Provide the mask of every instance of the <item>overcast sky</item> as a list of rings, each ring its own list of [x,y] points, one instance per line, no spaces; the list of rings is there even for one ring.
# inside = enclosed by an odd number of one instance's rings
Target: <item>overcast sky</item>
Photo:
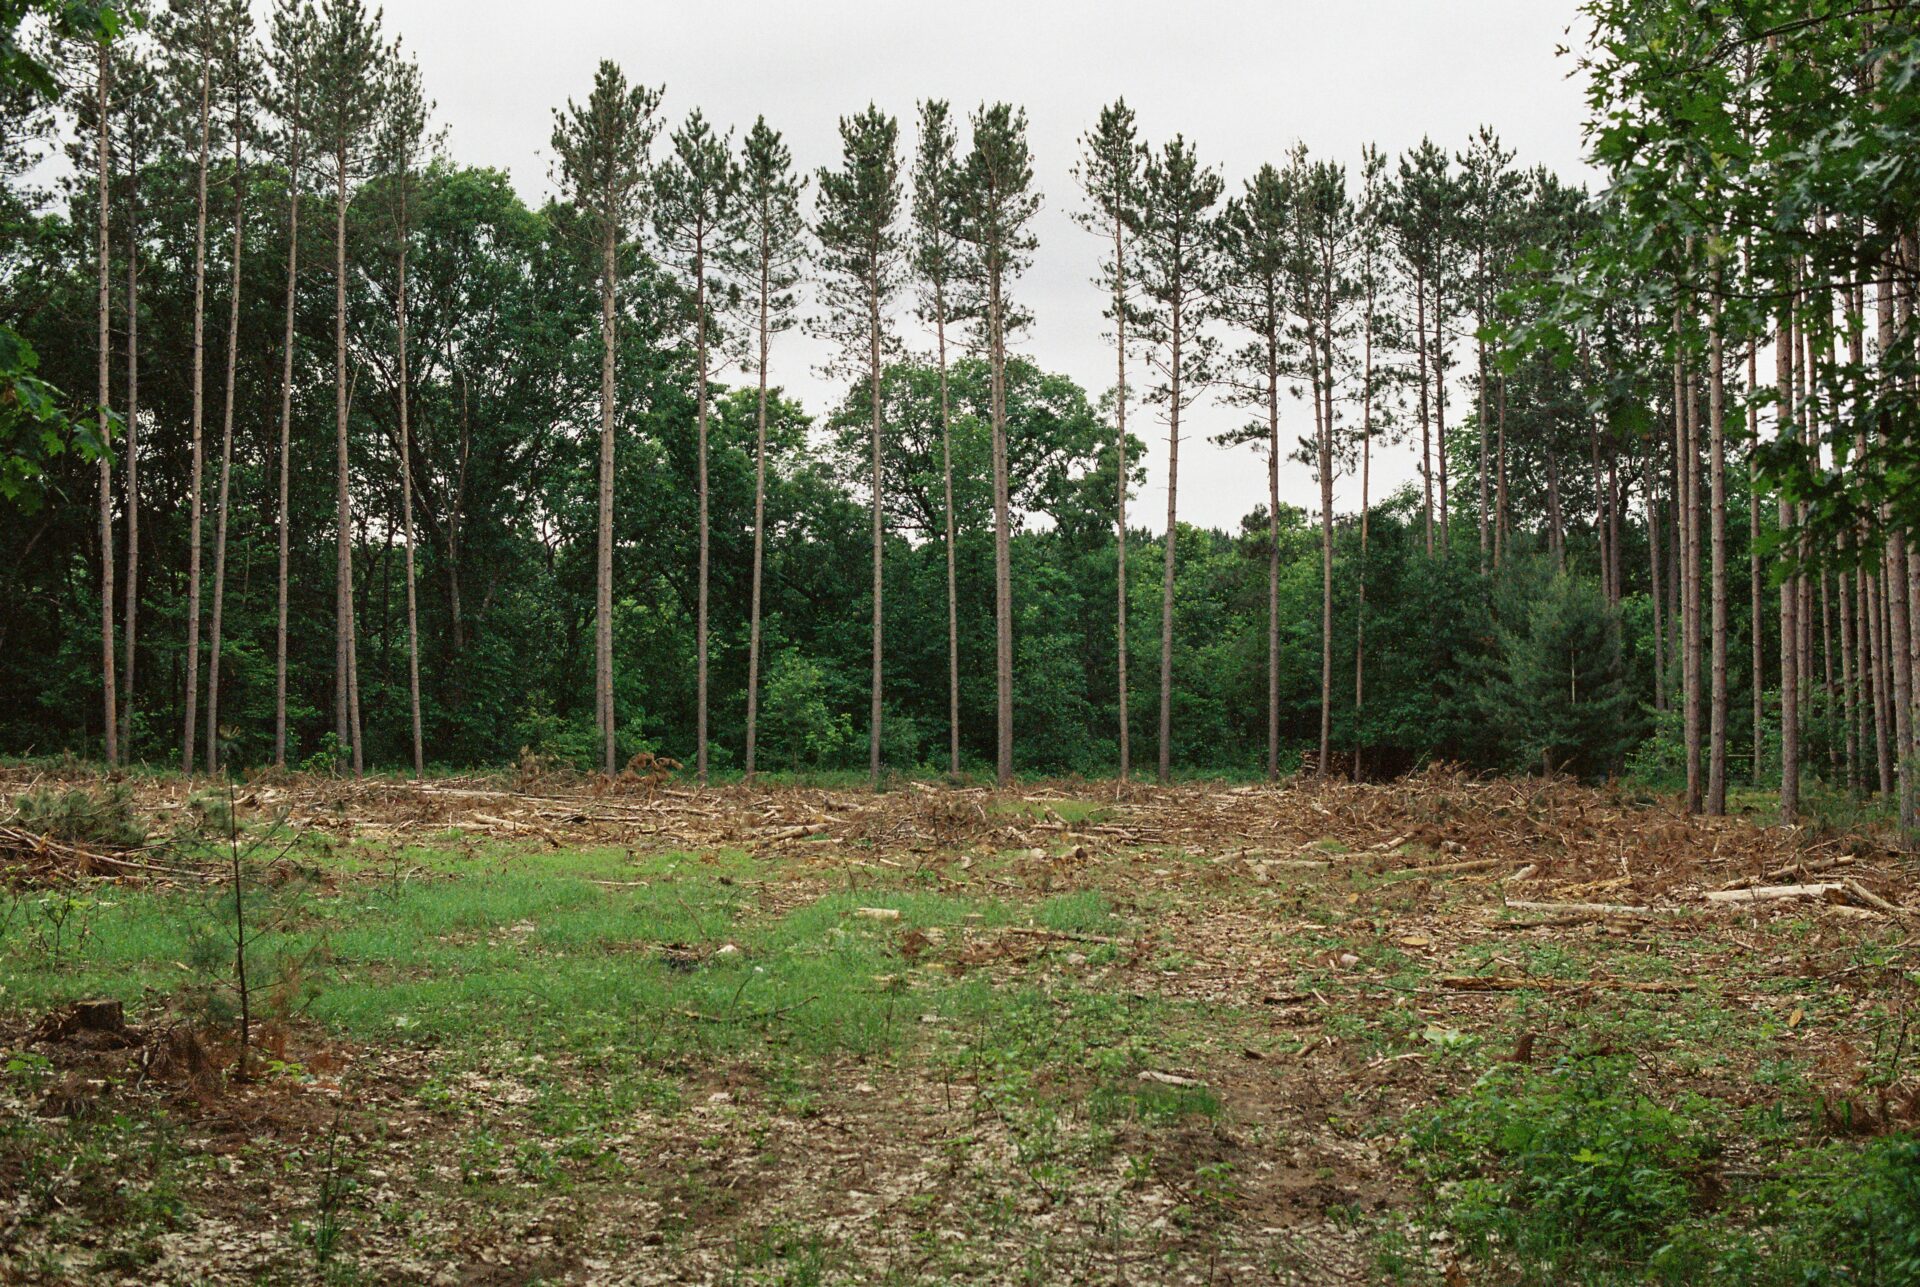
[[[838,159],[837,118],[872,101],[902,118],[907,146],[917,100],[945,96],[960,110],[1001,98],[1027,109],[1042,196],[1036,263],[1016,288],[1036,319],[1022,346],[1047,368],[1066,372],[1097,397],[1113,379],[1093,275],[1100,247],[1069,218],[1081,200],[1070,174],[1079,139],[1103,105],[1124,94],[1149,142],[1183,133],[1224,172],[1231,192],[1262,162],[1280,161],[1294,141],[1353,166],[1367,141],[1394,155],[1427,135],[1456,152],[1480,124],[1492,124],[1523,166],[1542,164],[1577,182],[1591,179],[1581,159],[1581,89],[1556,49],[1566,41],[1578,0],[972,0],[960,7],[891,0],[714,0],[629,4],[574,0],[385,0],[386,21],[416,55],[457,160],[507,169],[530,200],[549,192],[551,108],[587,94],[598,59],[614,58],[634,81],[666,85],[664,115],[671,126],[696,104],[718,125],[743,129],[763,113],[808,171]],[[1265,501],[1264,463],[1248,448],[1218,448],[1209,439],[1241,414],[1202,402],[1183,425],[1181,518],[1228,526]],[[821,351],[796,332],[778,342],[772,374],[817,412],[842,391],[813,372]],[[1135,500],[1138,521],[1156,525],[1165,511],[1165,428],[1142,419],[1139,434],[1149,442],[1149,485]],[[1414,474],[1411,453],[1398,449],[1375,465],[1376,496]],[[1317,509],[1317,487],[1306,468],[1283,467],[1283,497]],[[1286,441],[1311,432],[1310,410],[1304,402],[1287,408]],[[1358,488],[1340,479],[1338,508],[1351,507]]]

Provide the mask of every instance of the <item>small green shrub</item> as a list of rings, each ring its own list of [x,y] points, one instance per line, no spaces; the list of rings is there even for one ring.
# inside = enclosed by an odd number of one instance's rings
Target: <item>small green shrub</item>
[[[1543,1267],[1645,1262],[1668,1229],[1691,1215],[1704,1163],[1716,1149],[1703,1119],[1714,1116],[1705,1102],[1689,1101],[1683,1113],[1655,1103],[1636,1088],[1627,1059],[1571,1058],[1543,1071],[1505,1064],[1486,1074],[1470,1093],[1416,1118],[1409,1136],[1414,1165],[1433,1185],[1443,1221],[1477,1251],[1496,1244],[1510,1248],[1527,1264]]]

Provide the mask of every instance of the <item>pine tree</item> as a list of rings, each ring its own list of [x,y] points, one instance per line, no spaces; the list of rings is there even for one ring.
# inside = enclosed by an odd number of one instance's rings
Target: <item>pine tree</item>
[[[353,530],[348,429],[351,399],[348,359],[348,266],[347,219],[352,186],[365,172],[371,155],[371,134],[379,109],[378,72],[388,53],[379,29],[380,14],[368,15],[362,0],[323,0],[319,10],[312,84],[311,132],[330,164],[335,196],[334,274],[336,535],[335,664],[334,705],[336,738],[350,749],[355,774],[364,770],[356,637],[352,550]]]
[[[103,33],[94,39],[94,113],[96,120],[96,168],[95,179],[97,286],[97,431],[103,444],[111,440],[111,235],[110,222],[112,179],[110,136],[114,71],[113,40]],[[98,491],[98,527],[100,547],[101,667],[105,759],[110,768],[119,764],[118,687],[116,673],[114,604],[113,479],[111,456],[103,451],[96,463]]]
[[[400,461],[412,759],[416,778],[425,774],[419,662],[419,636],[415,552],[413,441],[411,429],[408,336],[408,258],[415,198],[414,181],[430,108],[424,97],[418,64],[396,51],[389,68],[379,125],[380,168],[384,171],[393,226],[395,256],[396,394]]]
[[[805,223],[799,204],[807,181],[794,173],[790,152],[780,133],[772,129],[759,117],[744,139],[738,166],[738,199],[734,206],[735,222],[724,242],[729,272],[747,286],[741,297],[755,342],[753,364],[757,378],[753,551],[744,768],[749,783],[756,773],[762,630],[768,440],[769,357],[772,336],[794,326],[798,289],[806,256]]]
[[[1243,193],[1229,199],[1218,223],[1221,246],[1220,316],[1250,339],[1229,357],[1226,388],[1229,402],[1259,410],[1264,419],[1219,436],[1224,443],[1258,442],[1267,456],[1268,505],[1267,770],[1269,782],[1279,775],[1281,670],[1280,578],[1280,387],[1291,367],[1292,345],[1287,326],[1288,293],[1295,261],[1294,217],[1289,186],[1275,167],[1265,164],[1245,183]]]
[[[699,544],[696,628],[696,767],[699,784],[706,785],[708,773],[708,702],[710,569],[711,565],[708,430],[712,295],[725,287],[713,277],[718,238],[732,221],[737,180],[730,154],[730,135],[716,135],[697,107],[672,137],[668,155],[655,173],[654,223],[668,262],[677,267],[691,288],[696,362],[697,499]]]
[[[957,140],[946,100],[928,100],[920,104],[918,144],[912,173],[912,266],[918,288],[919,319],[934,327],[939,382],[947,609],[949,772],[956,780],[960,773],[960,688],[956,534],[953,495],[952,432],[948,377],[947,330],[957,317],[961,246],[956,232]]]
[[[1314,408],[1316,469],[1321,497],[1322,592],[1320,737],[1317,776],[1326,777],[1331,757],[1332,628],[1333,606],[1333,479],[1335,467],[1336,413],[1334,394],[1339,381],[1338,360],[1345,347],[1347,316],[1355,288],[1349,275],[1354,215],[1346,192],[1344,169],[1335,163],[1311,161],[1301,146],[1290,162],[1281,191],[1288,208],[1292,251],[1287,275],[1289,306],[1295,318],[1295,335]]]
[[[121,451],[123,458],[123,507],[126,518],[125,559],[122,589],[124,608],[120,665],[119,742],[123,755],[134,755],[132,714],[135,706],[140,554],[140,277],[143,241],[140,199],[142,174],[156,147],[162,126],[162,94],[160,81],[144,42],[123,32],[114,47],[114,122],[110,129],[110,146],[117,147],[116,169],[122,180],[118,200],[125,253],[125,397]],[[129,6],[123,13],[129,19],[137,12]]]
[[[287,185],[287,262],[278,447],[277,533],[274,764],[283,768],[286,763],[291,511],[290,507],[291,439],[296,347],[302,166],[312,65],[316,52],[317,18],[309,0],[275,0],[268,58],[272,79],[270,104],[280,123],[276,141],[281,146]]]
[[[233,207],[227,344],[216,526],[212,602],[209,636],[206,724],[206,760],[209,773],[219,769],[218,721],[236,389],[240,339],[239,330],[246,208],[247,148],[253,134],[252,120],[258,96],[259,51],[255,43],[249,0],[220,0],[220,91],[228,114],[227,135],[232,150],[230,184]]]
[[[968,309],[991,366],[995,536],[997,781],[1003,788],[1011,783],[1013,772],[1013,612],[1011,574],[1011,513],[1008,468],[1006,367],[1009,338],[1031,319],[1009,298],[1010,283],[1030,264],[1036,241],[1029,229],[1041,202],[1032,187],[1033,173],[1025,112],[999,103],[981,108],[972,115],[972,147],[961,168],[957,188],[958,232],[968,249],[967,269],[972,295]]]
[[[1130,228],[1138,256],[1135,273],[1144,302],[1137,325],[1156,377],[1147,400],[1162,406],[1168,429],[1168,498],[1162,591],[1160,670],[1158,779],[1165,784],[1171,772],[1174,611],[1177,532],[1178,472],[1181,412],[1195,399],[1211,376],[1216,343],[1206,330],[1217,278],[1217,247],[1212,227],[1213,211],[1225,188],[1218,172],[1202,165],[1185,137],[1179,136],[1147,155],[1142,172],[1141,199]]]
[[[561,179],[597,241],[601,259],[600,280],[602,347],[599,453],[596,643],[596,713],[606,774],[616,770],[612,630],[612,581],[616,331],[615,326],[620,247],[644,211],[651,145],[658,128],[657,113],[663,90],[629,85],[616,63],[601,61],[587,103],[556,112],[552,140]]]
[[[1356,781],[1364,776],[1363,757],[1366,744],[1365,685],[1368,562],[1371,512],[1370,506],[1371,456],[1381,371],[1376,366],[1381,298],[1386,287],[1385,246],[1389,192],[1385,172],[1386,158],[1376,147],[1363,148],[1361,190],[1356,210],[1356,235],[1363,349],[1361,389],[1362,409],[1360,472],[1358,566],[1356,573],[1354,704],[1355,737],[1353,771]],[[1501,514],[1505,511],[1504,437],[1502,439],[1500,480]]]
[[[215,0],[173,0],[157,25],[176,108],[173,123],[181,149],[196,156],[191,392],[187,641],[184,670],[185,695],[182,746],[182,772],[192,774],[198,708],[204,455],[206,240],[208,216],[208,172],[211,164],[213,75],[218,54],[219,28]]]
[[[842,163],[838,169],[821,168],[817,176],[820,205],[816,235],[826,276],[820,291],[826,311],[817,329],[840,349],[830,369],[862,379],[867,383],[871,423],[872,628],[869,763],[870,783],[877,789],[881,770],[883,643],[883,561],[884,517],[882,483],[882,383],[886,354],[893,345],[885,324],[889,307],[903,280],[904,241],[897,226],[903,202],[897,121],[870,104],[860,115],[841,118]]]
[[[1077,170],[1089,207],[1077,216],[1086,228],[1112,243],[1095,281],[1108,295],[1104,314],[1115,327],[1116,381],[1114,385],[1116,490],[1116,603],[1118,770],[1121,782],[1128,780],[1131,771],[1127,615],[1127,509],[1129,477],[1126,419],[1130,392],[1127,381],[1128,323],[1132,302],[1128,227],[1137,221],[1144,151],[1138,140],[1134,113],[1121,99],[1103,109],[1094,129],[1082,139],[1082,157]]]

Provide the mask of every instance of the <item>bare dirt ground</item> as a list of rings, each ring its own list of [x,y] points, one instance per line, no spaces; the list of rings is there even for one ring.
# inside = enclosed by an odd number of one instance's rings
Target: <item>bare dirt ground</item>
[[[1553,781],[1480,781],[1442,770],[1384,785],[1294,783],[1280,788],[1059,783],[1005,793],[910,784],[879,794],[533,776],[424,782],[262,778],[234,790],[237,811],[302,840],[261,874],[305,882],[299,932],[331,946],[306,995],[266,1011],[262,1063],[242,1082],[231,1027],[184,1000],[188,963],[154,926],[166,907],[218,895],[218,851],[161,841],[119,849],[0,824],[0,869],[29,906],[0,943],[0,1282],[1502,1282],[1505,1272],[1452,1246],[1408,1145],[1407,1123],[1504,1063],[1543,1067],[1570,1055],[1630,1053],[1649,1091],[1789,1117],[1795,1138],[1913,1129],[1920,1080],[1907,1056],[1920,904],[1910,856],[1867,836],[1687,817],[1667,803]],[[114,903],[68,959],[22,936],[45,890]],[[172,779],[129,780],[132,808],[151,837],[205,827],[205,790]],[[413,898],[495,897],[446,919],[422,901],[404,932],[421,941],[355,948],[353,935]],[[1725,1188],[1766,1165],[1749,1131],[1732,1131],[1703,1185]],[[6,770],[9,799],[31,790],[101,785],[90,773]],[[125,1021],[76,1019],[71,1001],[107,993],[125,1000]]]

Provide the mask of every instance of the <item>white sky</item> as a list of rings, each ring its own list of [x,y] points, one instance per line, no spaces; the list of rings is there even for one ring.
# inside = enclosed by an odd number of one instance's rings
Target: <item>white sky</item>
[[[596,3],[591,0],[384,0],[387,25],[414,51],[457,160],[507,169],[530,200],[547,193],[552,107],[586,95],[598,59],[613,57],[634,81],[665,85],[669,126],[698,104],[718,126],[744,129],[762,112],[808,171],[838,159],[837,118],[872,101],[901,118],[907,146],[917,99],[944,96],[960,111],[999,98],[1027,108],[1044,207],[1037,223],[1038,257],[1017,291],[1037,320],[1022,346],[1047,368],[1067,372],[1096,397],[1112,383],[1113,361],[1092,277],[1100,247],[1069,218],[1081,199],[1070,173],[1081,137],[1103,105],[1124,94],[1150,142],[1183,132],[1225,175],[1231,192],[1263,161],[1279,162],[1294,140],[1356,168],[1362,143],[1376,142],[1392,156],[1427,135],[1456,153],[1481,123],[1493,125],[1522,166],[1545,164],[1570,180],[1591,181],[1581,156],[1582,89],[1557,51],[1576,16],[1576,0],[973,0],[959,8],[913,0],[683,0],[679,3]],[[1249,448],[1216,447],[1208,438],[1238,421],[1239,412],[1202,402],[1183,425],[1181,518],[1228,527],[1265,500],[1265,468]],[[795,332],[776,349],[774,376],[818,412],[841,392],[813,372],[821,351]],[[1139,433],[1149,442],[1149,484],[1134,500],[1136,521],[1156,526],[1165,515],[1165,428],[1142,418]],[[1400,448],[1375,457],[1375,496],[1414,476],[1412,453]],[[1283,498],[1315,510],[1318,489],[1306,467],[1283,466]],[[1284,442],[1312,431],[1305,403],[1287,408]],[[1355,503],[1355,479],[1338,482],[1340,509]]]

